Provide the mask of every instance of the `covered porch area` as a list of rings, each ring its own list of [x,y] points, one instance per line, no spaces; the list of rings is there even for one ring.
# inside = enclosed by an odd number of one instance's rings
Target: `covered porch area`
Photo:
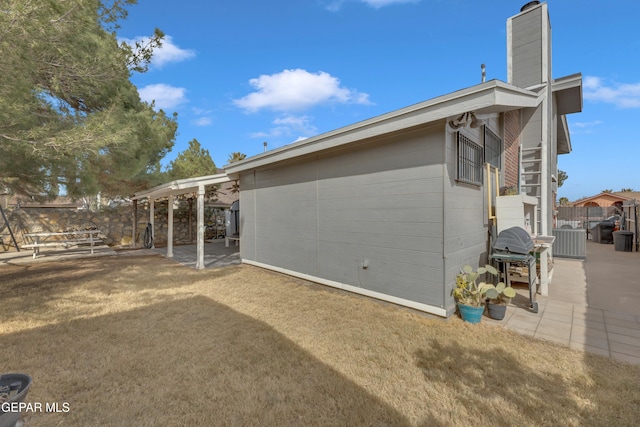
[[[234,245],[226,246],[224,239],[217,239],[219,240],[207,241],[204,244],[203,267],[197,267],[196,262],[198,258],[197,244],[173,246],[173,256],[171,259],[183,265],[194,268],[221,268],[241,264],[241,260],[238,247]],[[165,248],[156,248],[151,250],[165,256]]]
[[[205,255],[205,197],[207,190],[214,186],[230,181],[229,177],[225,173],[219,174],[185,179],[172,181],[135,194],[131,198],[133,202],[133,238],[132,245],[135,249],[137,231],[137,216],[138,200],[149,199],[149,222],[153,237],[155,233],[154,225],[155,205],[155,200],[168,198],[167,219],[167,243],[165,256],[172,259],[176,254],[174,250],[173,228],[174,226],[173,213],[175,198],[181,195],[194,194],[197,198],[197,212],[195,256],[193,260],[196,269],[202,269],[206,268]],[[181,248],[178,253],[181,257],[187,255]],[[153,243],[151,249],[155,249]]]

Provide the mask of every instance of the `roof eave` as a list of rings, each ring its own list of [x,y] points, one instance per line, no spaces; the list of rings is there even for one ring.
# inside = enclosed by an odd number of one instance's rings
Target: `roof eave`
[[[472,111],[478,114],[497,113],[528,107],[537,107],[541,99],[538,94],[497,80],[493,80],[388,113],[332,131],[239,161],[225,166],[225,171],[233,178],[237,178],[237,174],[242,171],[340,146],[365,139],[436,122],[465,112]]]
[[[554,80],[552,84],[552,91],[556,99],[557,113],[561,115],[576,113],[581,112],[583,107],[582,81],[582,77],[581,73],[577,73]]]
[[[567,154],[571,152],[572,148],[570,134],[567,121],[566,116],[559,116],[557,131],[557,150],[558,154]]]

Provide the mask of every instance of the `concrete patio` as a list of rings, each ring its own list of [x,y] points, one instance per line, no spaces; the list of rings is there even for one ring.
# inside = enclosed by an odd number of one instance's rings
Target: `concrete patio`
[[[204,262],[205,268],[217,268],[240,264],[241,262],[239,251],[239,247],[234,246],[233,241],[229,247],[225,247],[225,239],[208,240],[204,246]],[[188,245],[174,246],[172,260],[189,267],[196,268],[197,249],[195,244],[192,245]],[[166,257],[166,248],[156,248],[151,250]]]
[[[528,293],[520,288],[518,296],[513,300],[503,321],[495,321],[485,317],[483,321],[510,329],[519,333],[554,342],[574,348],[610,357],[617,360],[640,365],[640,252],[615,252],[613,244],[599,244],[589,240],[587,244],[587,260],[579,260],[555,258],[553,279],[547,297],[538,295],[539,313],[534,313],[527,309]]]

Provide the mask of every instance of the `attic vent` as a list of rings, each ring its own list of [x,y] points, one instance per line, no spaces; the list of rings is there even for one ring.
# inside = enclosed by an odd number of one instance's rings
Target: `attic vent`
[[[521,7],[520,12],[524,12],[524,11],[540,4],[540,1],[532,1],[525,4],[525,5]]]

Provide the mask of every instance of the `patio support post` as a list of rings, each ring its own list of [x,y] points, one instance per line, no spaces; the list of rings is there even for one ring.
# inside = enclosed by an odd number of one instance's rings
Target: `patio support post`
[[[155,248],[155,241],[154,236],[155,238],[154,219],[155,214],[154,211],[155,199],[151,197],[149,197],[149,208],[150,212],[149,217],[149,223],[151,224],[152,238],[152,244],[151,248]]]
[[[167,228],[167,257],[171,258],[174,256],[173,251],[173,230],[174,226],[173,221],[173,215],[174,195],[168,195],[168,204],[167,209],[168,213]]]
[[[137,199],[133,199],[133,218],[132,231],[132,235],[131,248],[134,249],[136,248],[136,244],[137,224]]]
[[[201,184],[198,188],[197,205],[197,254],[196,269],[205,269],[204,260],[204,215],[204,203],[205,187]]]

